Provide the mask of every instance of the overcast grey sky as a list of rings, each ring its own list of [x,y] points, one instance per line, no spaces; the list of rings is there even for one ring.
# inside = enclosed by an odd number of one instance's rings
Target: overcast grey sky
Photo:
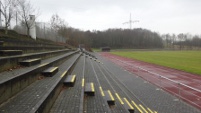
[[[37,21],[48,22],[53,14],[57,13],[61,18],[65,19],[69,26],[83,30],[105,30],[109,28],[129,28],[129,25],[121,24],[129,20],[130,12],[132,15],[132,20],[138,20],[141,22],[132,24],[133,28],[144,28],[161,33],[188,33],[197,34],[201,35],[201,0],[31,0],[31,3],[36,7],[40,9],[41,13]]]

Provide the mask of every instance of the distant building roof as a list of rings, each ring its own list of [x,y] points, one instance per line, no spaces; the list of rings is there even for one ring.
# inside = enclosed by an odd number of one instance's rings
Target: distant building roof
[[[101,51],[106,52],[108,52],[112,49],[109,47],[103,47],[102,46]]]

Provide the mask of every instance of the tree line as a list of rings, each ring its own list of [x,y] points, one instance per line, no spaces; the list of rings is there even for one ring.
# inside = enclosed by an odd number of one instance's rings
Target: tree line
[[[48,23],[46,23],[41,27],[40,28],[40,24],[36,24],[37,36],[38,37],[42,37],[45,39],[49,39],[58,42],[62,42],[67,43],[76,47],[78,47],[79,44],[83,44],[88,47],[93,48],[98,48],[108,46],[114,48],[134,48],[138,49],[155,48],[161,48],[180,49],[185,49],[183,48],[193,49],[193,47],[201,47],[201,37],[198,35],[192,35],[188,33],[184,34],[184,33],[177,34],[179,35],[173,34],[164,34],[160,35],[159,33],[150,31],[150,30],[140,28],[134,29],[110,29],[103,31],[84,31],[70,27],[65,20],[61,18],[58,14],[53,14]],[[23,30],[27,27],[23,27],[23,24],[19,24],[16,30],[25,31]]]
[[[181,33],[177,35],[175,34],[165,34],[161,35],[161,36],[163,40],[163,44],[165,48],[180,49],[180,50],[185,49],[189,49],[200,48],[201,46],[201,36],[197,35],[193,35],[189,33]]]
[[[41,38],[54,41],[59,42],[67,43],[73,46],[78,47],[79,44],[83,44],[87,47],[92,48],[98,48],[108,46],[114,48],[152,48],[162,48],[183,49],[185,48],[192,49],[195,47],[201,47],[201,36],[182,33],[178,34],[179,35],[173,34],[164,34],[160,35],[159,33],[155,32],[145,29],[140,28],[132,29],[110,29],[103,31],[84,31],[68,26],[68,23],[57,14],[53,14],[48,22],[44,23],[36,21],[36,32],[37,38]],[[13,29],[19,33],[24,34],[29,36],[29,31],[33,23],[30,23],[29,19],[29,15],[35,14],[37,19],[40,12],[27,0],[1,0],[0,3],[1,7],[0,12],[2,14],[4,23],[3,27],[5,30],[5,34],[7,34],[7,29],[11,26],[10,24],[11,20],[15,20],[16,18],[16,23],[19,23]]]
[[[158,33],[150,31],[150,30],[138,28],[139,29],[131,29],[133,30],[127,29],[109,29],[105,31],[99,31],[95,32],[91,35],[92,41],[93,42],[92,47],[98,48],[101,47],[105,46],[109,46],[113,48],[161,48],[163,47],[162,40]]]

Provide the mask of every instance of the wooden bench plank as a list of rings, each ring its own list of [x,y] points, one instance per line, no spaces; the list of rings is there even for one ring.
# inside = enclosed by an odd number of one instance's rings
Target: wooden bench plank
[[[108,91],[104,91],[104,95],[106,95],[104,97],[108,104],[109,105],[115,105],[115,100],[111,92],[109,91],[111,90],[106,90]]]
[[[29,67],[30,66],[37,65],[35,64],[40,64],[41,63],[41,59],[39,58],[35,59],[31,59],[18,62],[21,64],[19,65],[28,66]]]
[[[95,96],[95,92],[94,85],[91,81],[91,83],[86,83],[85,88],[85,94],[87,94],[89,96]]]
[[[76,75],[68,75],[66,79],[64,81],[64,85],[71,87],[73,87],[75,83],[76,79]]]
[[[58,67],[49,67],[49,68],[43,71],[42,74],[45,76],[51,77],[57,73],[58,71]]]

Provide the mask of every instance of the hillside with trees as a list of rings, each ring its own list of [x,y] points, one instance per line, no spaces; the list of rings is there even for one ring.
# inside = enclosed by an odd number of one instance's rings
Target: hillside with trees
[[[91,46],[95,48],[98,48],[104,46],[109,46],[113,48],[162,48],[163,46],[162,40],[158,33],[150,31],[150,30],[143,29],[139,28],[140,29],[131,29],[133,30],[127,29],[109,29],[105,31],[98,31],[91,34],[91,38],[92,42],[93,42]]]
[[[73,28],[68,25],[68,23],[57,14],[53,14],[49,21],[50,22],[39,22],[36,20],[36,32],[37,38],[55,41],[56,42],[67,43],[77,48],[79,44],[83,44],[89,48],[98,48],[108,46],[112,48],[123,48],[146,49],[160,48],[177,49],[192,49],[201,47],[201,36],[197,35],[192,35],[187,33],[173,34],[164,34],[160,35],[159,33],[155,32],[145,29],[140,28],[132,29],[125,29],[115,28],[102,31],[95,31],[97,30],[89,31],[85,31]],[[1,3],[2,7],[0,11],[2,15],[3,23],[2,27],[0,27],[4,29],[6,35],[8,34],[8,30],[11,26],[10,25],[11,21],[15,21],[16,19],[16,24],[13,29],[17,32],[21,34],[29,36],[29,30],[33,23],[29,23],[29,15],[35,15],[37,20],[37,18],[40,14],[39,10],[32,5],[30,1],[26,0],[2,0]]]

